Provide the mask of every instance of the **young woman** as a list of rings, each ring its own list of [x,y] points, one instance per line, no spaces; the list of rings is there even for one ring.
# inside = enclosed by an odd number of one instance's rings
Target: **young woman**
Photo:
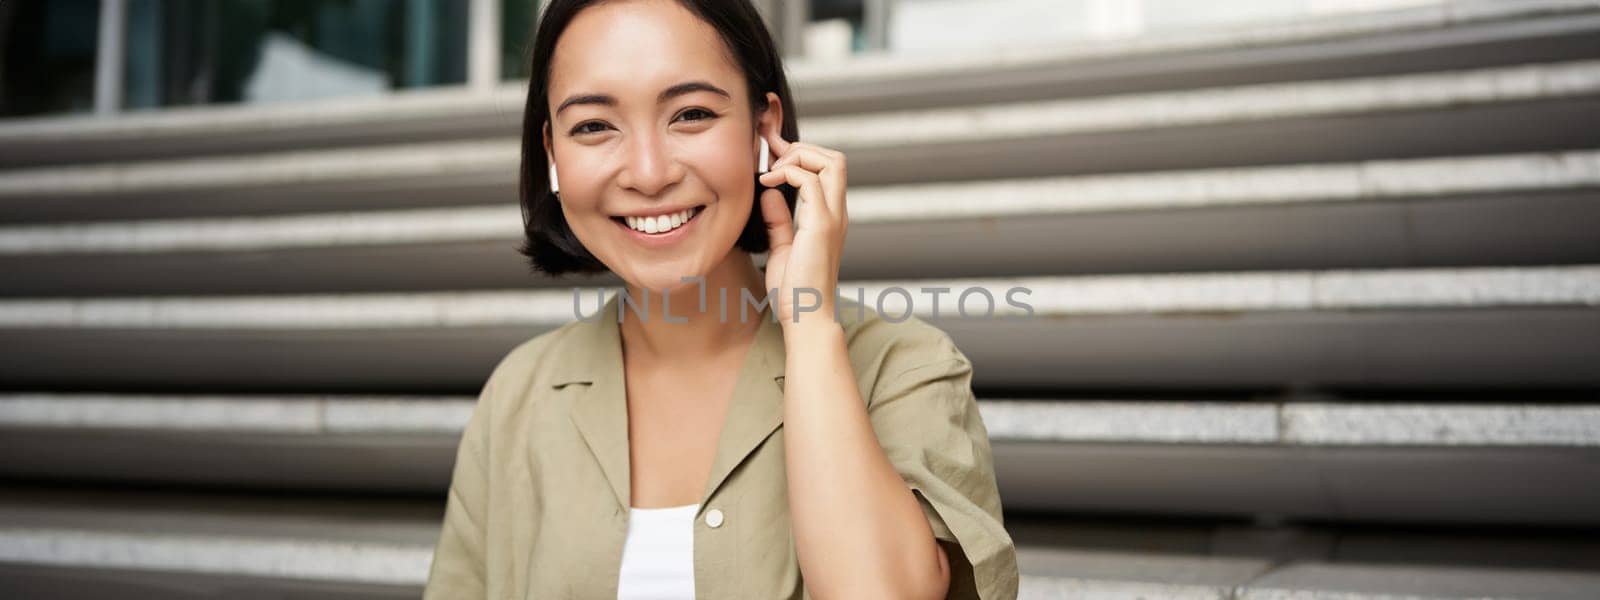
[[[748,0],[553,0],[537,28],[523,132],[521,187],[527,254],[534,268],[553,275],[610,271],[626,283],[626,295],[513,349],[490,374],[460,444],[426,598],[1015,598],[1018,582],[1014,544],[1004,528],[987,435],[971,389],[971,364],[943,332],[916,318],[892,321],[834,295],[847,226],[845,157],[838,151],[799,141],[793,100],[769,33]],[[764,273],[751,256],[769,252]]]

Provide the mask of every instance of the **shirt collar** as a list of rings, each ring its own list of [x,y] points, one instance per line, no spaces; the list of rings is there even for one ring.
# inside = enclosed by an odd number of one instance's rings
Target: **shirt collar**
[[[582,384],[586,387],[573,405],[571,418],[602,470],[622,510],[631,507],[625,383],[617,305],[621,295],[613,295],[595,319],[576,322],[575,338],[557,358],[552,386]],[[761,323],[740,372],[719,439],[709,479],[699,502],[703,507],[732,471],[740,463],[783,423],[783,375],[786,355],[781,326],[773,317],[770,303],[756,317]]]

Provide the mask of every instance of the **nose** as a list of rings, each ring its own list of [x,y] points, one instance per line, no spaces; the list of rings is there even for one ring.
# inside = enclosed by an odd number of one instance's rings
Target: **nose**
[[[682,178],[684,171],[659,133],[649,132],[631,137],[625,156],[628,161],[624,167],[619,178],[619,184],[626,188],[633,189],[647,196],[655,196]]]

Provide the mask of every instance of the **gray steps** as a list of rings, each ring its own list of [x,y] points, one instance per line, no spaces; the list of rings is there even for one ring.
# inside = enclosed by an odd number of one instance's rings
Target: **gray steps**
[[[1286,23],[1265,23],[1232,28],[1168,33],[1142,38],[942,56],[869,56],[847,63],[789,63],[791,86],[804,113],[815,116],[960,105],[1255,84],[1278,81],[1359,77],[1600,57],[1594,38],[1600,31],[1600,12],[1592,3],[1570,0],[1534,0],[1504,3],[1451,0],[1436,6]],[[265,152],[323,146],[384,144],[500,136],[518,128],[525,90],[512,84],[485,95],[450,90],[409,92],[378,100],[349,100],[276,107],[201,107],[122,116],[113,121],[54,118],[19,120],[0,125],[0,167],[109,161],[202,154]]]
[[[1017,443],[1001,441],[994,443],[994,455],[1007,509],[1057,511],[1083,515],[1191,515],[1214,516],[1269,515],[1279,518],[1377,522],[1396,527],[1435,524],[1486,523],[1526,527],[1593,526],[1597,523],[1593,508],[1600,499],[1593,486],[1573,485],[1600,477],[1594,462],[1595,448],[1470,446],[1276,445],[1172,443]]]
[[[853,185],[875,185],[1118,172],[1428,157],[1593,148],[1592,130],[1600,124],[1600,62],[1592,60],[1330,81],[1307,81],[1226,88],[809,118],[800,124],[805,139],[849,154]],[[514,202],[519,149],[514,138],[282,152],[269,154],[24,169],[0,172],[0,218],[13,222],[209,216]],[[1317,139],[1317,144],[1285,143],[1295,139]]]
[[[11,459],[0,471],[14,477],[226,486],[271,490],[381,491],[437,494],[447,487],[459,437],[473,406],[472,396],[261,396],[7,394],[0,397],[0,446]]]
[[[1600,345],[1600,266],[1299,271],[843,282],[840,296],[894,316],[905,314],[906,299],[920,316],[932,317],[933,288],[949,288],[939,324],[977,365],[977,385],[1030,387],[1071,386],[1210,387],[1318,385],[1596,385],[1600,375],[1587,367]],[[226,390],[467,390],[479,385],[497,359],[515,344],[574,319],[574,289],[328,295],[0,300],[0,344],[30,350],[0,364],[0,378],[19,386],[66,389],[187,387]],[[983,295],[971,294],[965,320],[954,308],[955,295],[973,287],[987,292],[997,308],[985,319]],[[577,296],[588,315],[598,306],[594,289]],[[1033,316],[1011,305],[1013,301],[1033,306]]]
[[[442,508],[432,501],[267,498],[126,491],[109,498],[84,492],[12,489],[0,503],[0,565],[0,593],[9,597],[82,597],[102,592],[114,597],[185,598],[239,593],[254,598],[276,593],[297,597],[370,598],[415,597],[426,576]]]
[[[1600,490],[1571,483],[1600,479],[1600,469],[1592,459],[1600,440],[1600,409],[1593,404],[1567,404],[1504,396],[1481,403],[1452,402],[1447,398],[1423,402],[1381,398],[1357,402],[1294,400],[1271,402],[1164,401],[1158,402],[985,400],[983,408],[1008,509],[1105,513],[1264,515],[1293,518],[1420,523],[1494,523],[1528,525],[1600,524],[1592,507],[1600,502]]]
[[[194,598],[216,593],[281,594],[320,598],[364,598],[415,597],[425,580],[439,517],[438,506],[395,500],[292,499],[269,503],[216,495],[124,491],[115,501],[88,493],[12,488],[0,502],[0,576],[0,592],[13,597],[64,598],[96,594],[158,598]],[[1117,535],[1123,545],[1146,543],[1153,547],[1141,551],[1095,547],[1091,538],[1113,530],[1007,518],[1018,539],[1057,537],[1077,544],[1019,542],[1021,598],[1276,598],[1331,597],[1356,599],[1519,597],[1523,598],[1583,598],[1600,584],[1600,575],[1555,565],[1511,567],[1458,557],[1491,550],[1495,545],[1454,533],[1452,549],[1421,555],[1410,562],[1383,560],[1361,550],[1335,550],[1362,535],[1291,528],[1210,528],[1213,547],[1193,553],[1160,550],[1173,535],[1170,527],[1122,528]],[[1524,548],[1551,554],[1585,549],[1583,544],[1548,538],[1521,543]],[[1237,542],[1241,538],[1323,538],[1333,543],[1300,544],[1298,549]],[[1406,534],[1392,534],[1389,542],[1408,545]]]
[[[192,158],[99,165],[48,167],[0,172],[0,203],[5,221],[84,220],[215,215],[273,214],[311,210],[363,209],[482,204],[515,200],[517,149],[513,138],[378,146],[374,147],[306,150],[217,158]]]
[[[1307,561],[1277,565],[1261,559],[1169,556],[1051,549],[1031,549],[1019,553],[1019,566],[1034,576],[1024,576],[1018,598],[1159,598],[1207,600],[1291,600],[1332,598],[1356,600],[1413,600],[1417,598],[1507,598],[1588,599],[1600,585],[1600,575],[1584,572],[1491,569],[1422,565],[1384,565],[1332,564]]]
[[[191,571],[80,566],[64,566],[0,562],[0,592],[8,596],[33,600],[69,600],[122,597],[147,599],[188,600],[224,598],[307,598],[349,600],[389,600],[414,599],[420,596],[421,585],[383,584],[276,577],[199,573]]]
[[[852,235],[847,243],[843,277],[871,278],[913,273],[933,277],[1352,267],[1552,264],[1600,262],[1600,203],[1600,150],[1566,152],[983,181],[979,182],[863,187],[851,191]],[[86,296],[484,289],[526,285],[568,287],[573,281],[529,276],[525,260],[513,251],[523,236],[516,204],[447,208],[0,226],[0,276],[10,281],[0,296]],[[577,280],[598,285],[616,285],[613,276]],[[452,265],[448,268],[417,269],[426,264]]]
[[[1600,404],[1531,401],[1507,395],[1496,402],[1373,400],[1119,400],[982,398],[979,406],[995,450],[1001,492],[1009,510],[1225,515],[1358,520],[1403,520],[1410,523],[1597,524],[1591,507],[1600,502],[1600,491],[1570,484],[1600,477],[1600,468],[1590,458],[1600,443]],[[474,403],[473,396],[340,396],[11,394],[0,397],[0,449],[11,458],[0,469],[4,476],[154,484],[187,484],[282,490],[437,493],[447,487],[455,445]],[[1476,498],[1472,503],[1438,502],[1439,496]]]
[[[850,154],[852,231],[844,271],[846,301],[897,286],[911,291],[917,314],[946,329],[970,358],[1023,575],[1023,597],[1367,598],[1589,598],[1600,589],[1600,547],[1578,533],[1597,526],[1600,373],[1600,145],[1600,5],[1591,0],[1449,1],[1417,9],[1064,46],[929,57],[869,57],[843,65],[791,63],[805,138]],[[523,89],[508,85],[488,93],[434,90],[365,101],[184,109],[97,119],[35,119],[0,122],[0,346],[10,349],[0,371],[0,597],[415,597],[423,582],[459,433],[489,368],[513,346],[572,319],[571,286],[615,285],[607,276],[559,282],[526,273],[514,190]],[[1027,286],[1034,319],[931,319],[924,286],[992,291]]]

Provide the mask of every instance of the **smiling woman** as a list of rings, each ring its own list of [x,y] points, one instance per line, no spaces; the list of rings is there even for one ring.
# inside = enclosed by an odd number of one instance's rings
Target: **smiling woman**
[[[972,365],[943,332],[913,317],[892,322],[837,297],[839,263],[848,226],[845,155],[798,139],[794,108],[779,56],[759,15],[748,0],[555,0],[549,4],[536,32],[522,140],[521,196],[526,240],[521,250],[535,270],[551,275],[611,271],[627,284],[626,294],[607,301],[598,320],[580,319],[524,342],[502,359],[485,384],[461,441],[425,598],[809,598],[813,597],[1014,598],[1019,584],[1014,545],[1005,531],[989,441],[971,386]],[[760,313],[753,320],[706,308],[705,297],[751,299]],[[643,301],[627,319],[622,297]],[[797,299],[808,290],[818,301],[802,310]],[[754,263],[758,253],[768,253],[764,271]]]
[[[758,133],[763,127],[790,141],[799,137],[792,99],[780,59],[754,9],[737,2],[662,3],[556,2],[547,8],[535,38],[532,72],[524,118],[522,188],[527,238],[522,250],[534,270],[553,275],[614,271],[626,281],[646,283],[651,290],[680,285],[677,276],[701,275],[726,256],[729,245],[752,255],[769,250],[769,241],[756,204],[759,191],[752,176],[758,159]],[[652,253],[660,278],[629,277],[644,268],[626,248],[652,242],[605,229],[596,219],[603,217],[645,233],[660,216],[694,208],[720,225],[665,257]],[[561,195],[550,191],[550,181],[565,172]],[[798,194],[792,187],[784,191],[786,205],[792,209]],[[560,34],[550,29],[563,18],[567,23]],[[747,30],[753,24],[763,36]]]

